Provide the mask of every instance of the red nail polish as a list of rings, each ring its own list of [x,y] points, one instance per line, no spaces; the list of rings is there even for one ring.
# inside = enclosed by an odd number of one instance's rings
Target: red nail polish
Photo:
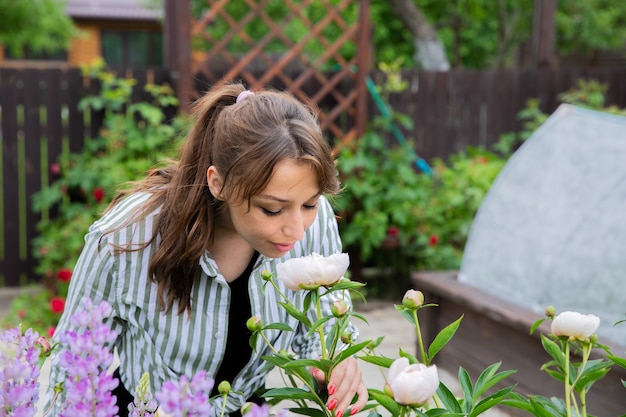
[[[332,399],[328,402],[328,406],[327,406],[329,410],[333,410],[336,406],[337,405],[337,401],[336,399]]]
[[[358,413],[359,409],[355,407],[356,408],[351,408],[350,411],[350,415],[354,415],[354,414]]]
[[[329,395],[333,395],[335,393],[336,387],[334,384],[332,384],[328,386],[327,390]]]
[[[339,410],[335,413],[335,417],[342,417],[343,413],[343,410]]]

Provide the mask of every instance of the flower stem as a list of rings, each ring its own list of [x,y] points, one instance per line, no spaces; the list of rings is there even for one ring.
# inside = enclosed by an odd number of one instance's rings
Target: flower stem
[[[225,413],[226,402],[227,394],[224,394],[222,395],[223,399],[222,404],[220,417],[224,417]]]
[[[265,335],[263,331],[259,331],[259,333],[260,335],[272,352],[277,353],[279,353],[278,352]]]
[[[569,373],[570,357],[570,346],[569,341],[566,341],[565,352],[565,376],[564,380],[565,384],[565,393],[566,411],[567,417],[571,417],[571,396],[570,377]]]
[[[592,348],[592,343],[585,343],[583,346],[583,355],[582,362],[579,368],[577,379],[581,376],[587,364]],[[582,417],[587,417],[586,402],[586,390],[584,385],[579,392],[581,412]]]
[[[323,326],[319,326],[317,330],[320,336],[320,341],[322,354],[322,358],[324,359],[328,359],[328,355],[326,349],[326,345],[324,333]],[[321,300],[319,296],[319,294],[316,298],[316,309],[317,317],[318,319],[322,317],[321,308]]]
[[[429,365],[427,356],[426,355],[422,338],[419,322],[417,314],[417,309],[416,309],[412,311],[416,329],[418,344],[419,346],[421,358],[423,363],[428,366]]]

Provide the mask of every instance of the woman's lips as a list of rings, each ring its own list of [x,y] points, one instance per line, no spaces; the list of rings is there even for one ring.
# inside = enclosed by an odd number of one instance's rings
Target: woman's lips
[[[295,243],[273,243],[273,245],[278,251],[283,252],[287,252],[291,250],[294,247]]]

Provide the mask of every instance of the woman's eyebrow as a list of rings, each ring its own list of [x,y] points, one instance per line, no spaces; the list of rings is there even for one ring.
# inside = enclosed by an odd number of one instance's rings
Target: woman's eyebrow
[[[264,199],[269,200],[271,200],[282,203],[287,203],[291,201],[289,200],[280,198],[276,196],[267,194],[261,194],[256,197]],[[318,197],[323,193],[319,192],[306,200],[311,200]]]

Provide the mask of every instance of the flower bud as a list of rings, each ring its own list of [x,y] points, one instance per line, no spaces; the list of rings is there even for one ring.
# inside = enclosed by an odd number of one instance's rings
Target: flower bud
[[[348,331],[344,331],[341,336],[341,342],[347,345],[350,344],[351,344],[354,342],[352,333]]]
[[[598,336],[595,332],[594,334],[592,334],[589,338],[590,343],[596,343],[598,340]]]
[[[221,395],[225,395],[229,394],[231,390],[231,386],[229,382],[227,381],[222,381],[218,386],[218,391]]]
[[[570,338],[570,340],[576,339],[581,341],[590,338],[596,331],[600,323],[600,318],[592,314],[586,315],[576,312],[566,311],[559,314],[552,320],[551,331],[556,336],[562,336]]]
[[[272,276],[272,273],[268,270],[263,270],[261,273],[261,278],[266,281],[267,281],[271,280]]]
[[[253,410],[253,405],[255,404],[251,402],[247,402],[243,404],[243,405],[240,409],[241,416],[242,415],[244,415],[249,412]]]
[[[404,307],[411,309],[416,309],[421,306],[424,302],[424,296],[422,292],[411,289],[406,292],[403,298],[402,303]]]
[[[545,309],[545,313],[546,317],[553,318],[556,316],[556,311],[554,306],[549,306]]]
[[[50,351],[51,347],[51,346],[49,342],[44,336],[40,336],[35,343],[41,346],[41,351],[40,356],[46,356],[46,354]]]
[[[343,300],[335,300],[331,306],[331,313],[332,313],[334,317],[338,318],[342,317],[347,313],[348,309],[346,302]]]
[[[388,378],[388,382],[389,388],[395,401],[404,405],[423,405],[434,395],[439,385],[439,380],[436,365],[428,366],[420,363],[416,364],[410,364],[407,358],[403,357],[394,361],[389,369]]]
[[[255,332],[261,330],[263,325],[262,320],[258,317],[255,316],[248,319],[246,323],[247,328],[252,332]]]

